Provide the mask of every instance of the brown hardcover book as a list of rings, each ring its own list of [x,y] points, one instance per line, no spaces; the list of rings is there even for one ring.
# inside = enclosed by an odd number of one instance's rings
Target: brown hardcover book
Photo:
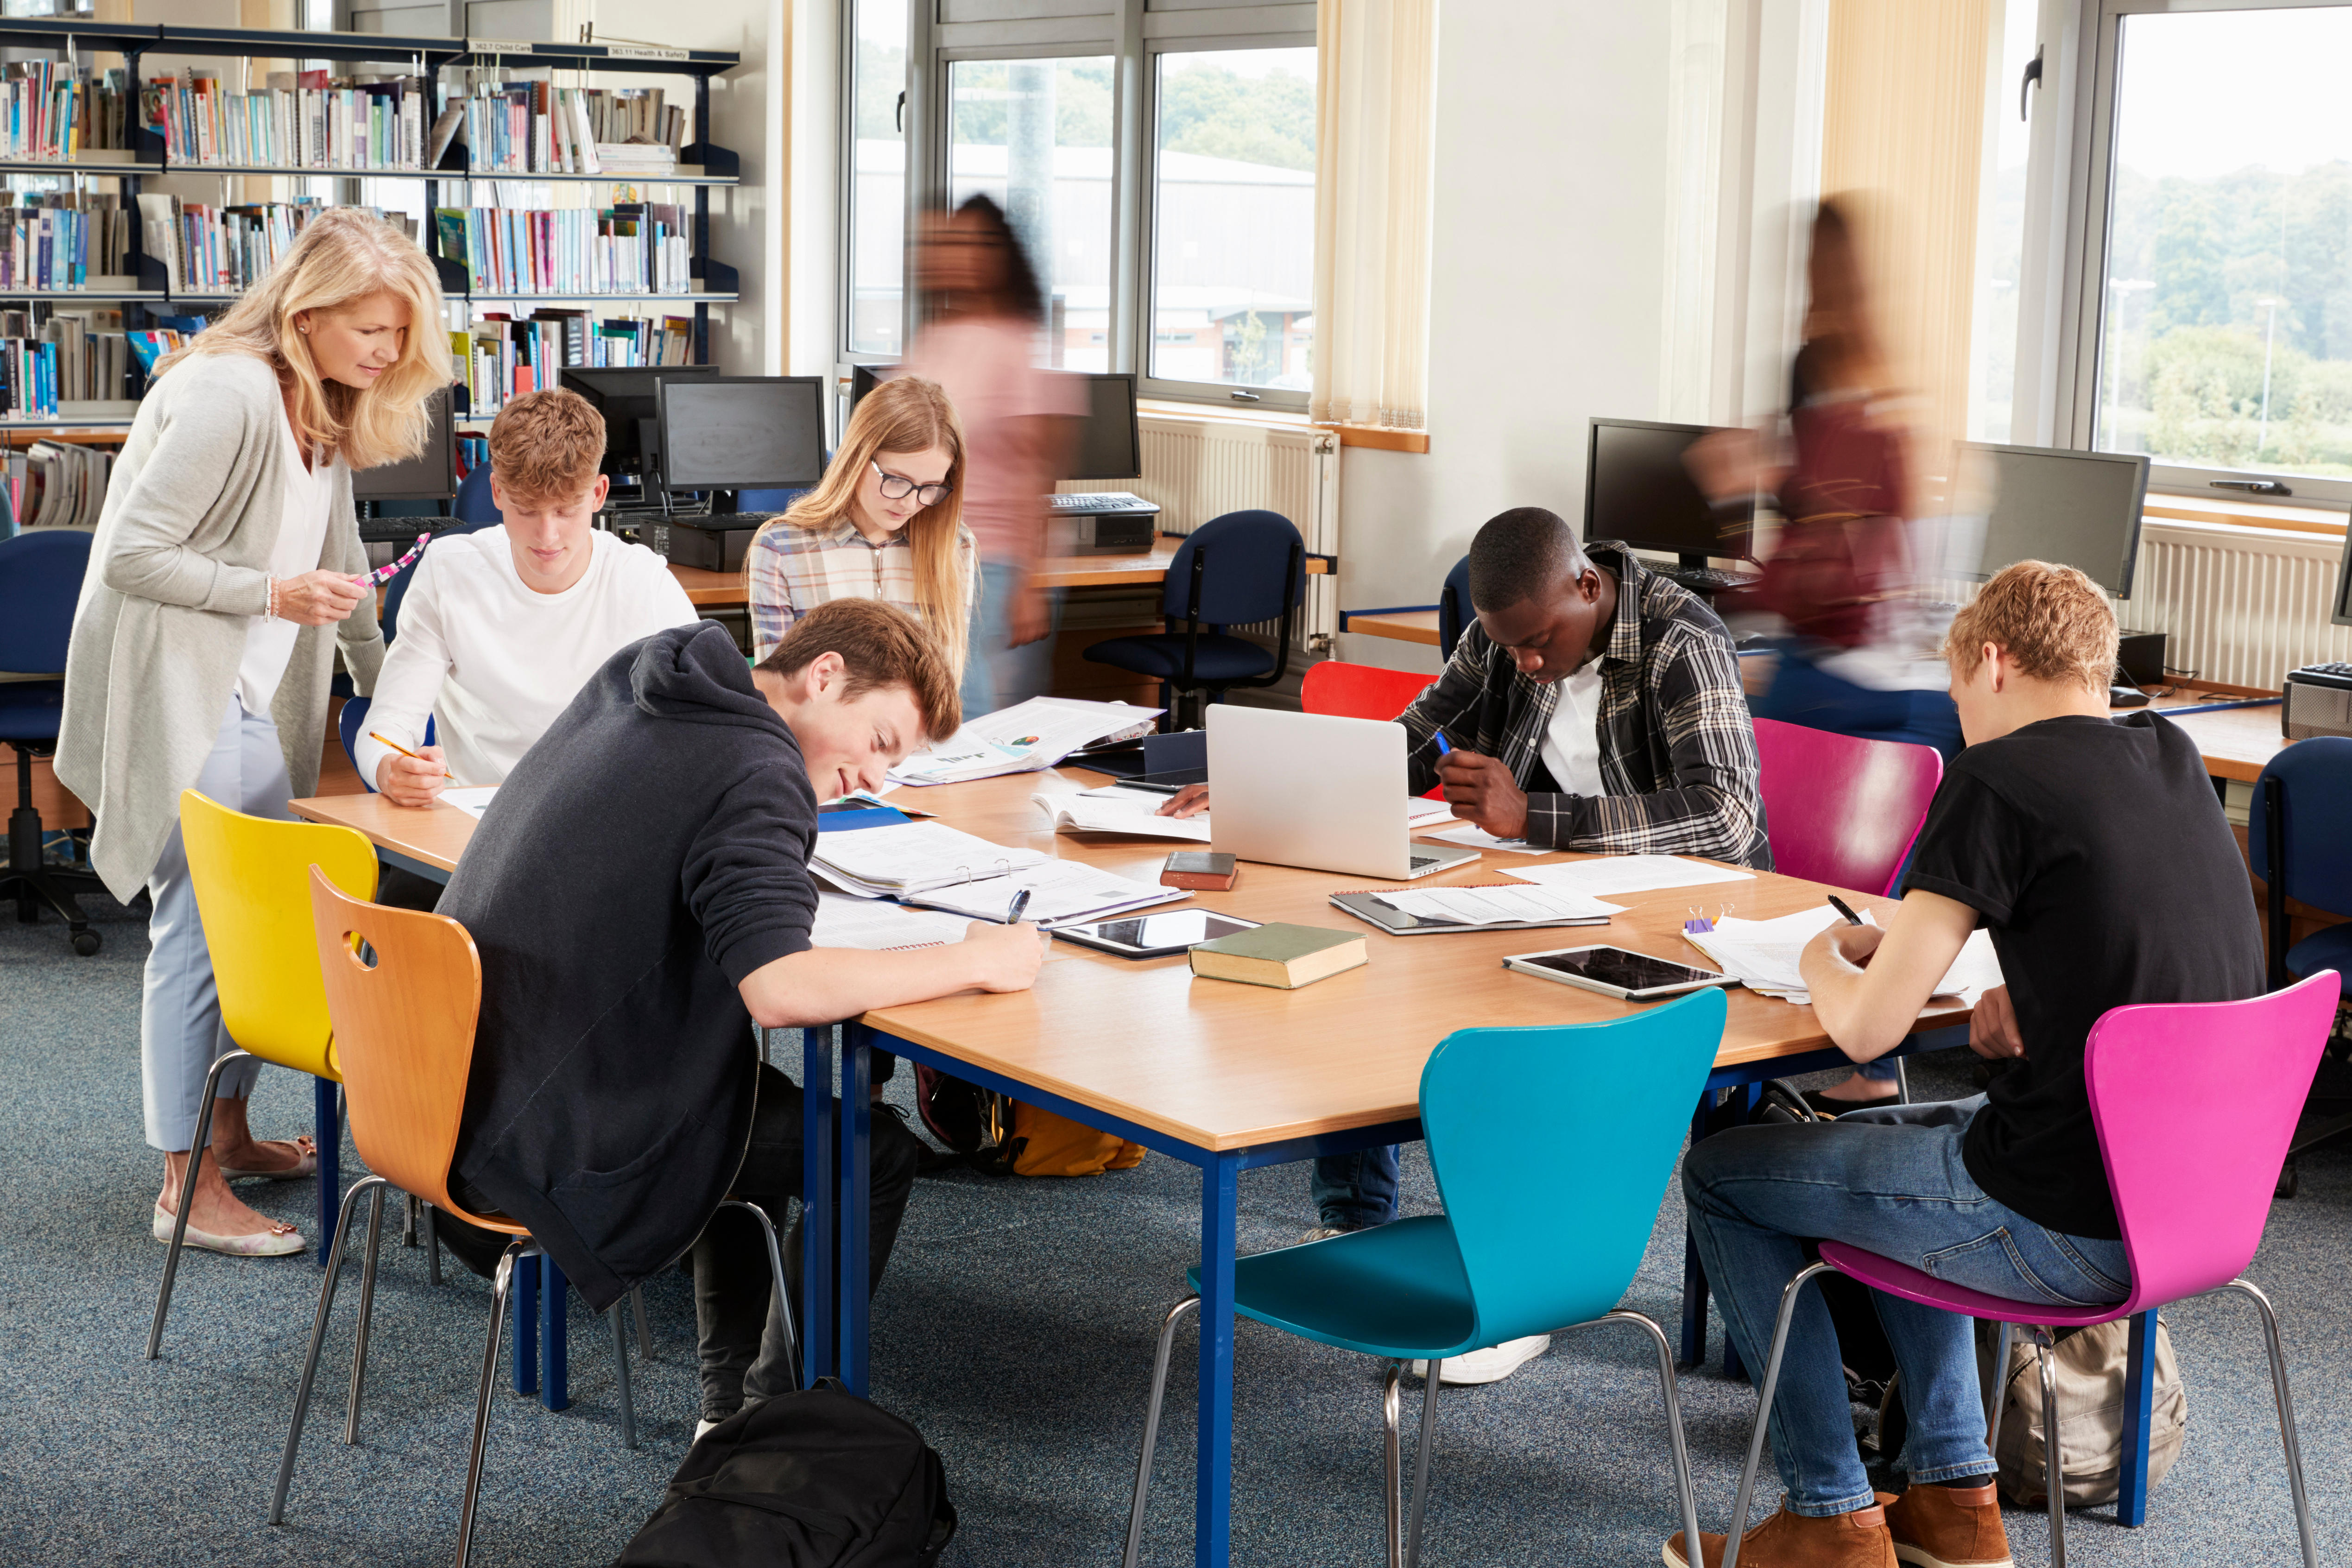
[[[1194,975],[1286,989],[1297,988],[1368,963],[1368,950],[1362,935],[1292,924],[1272,923],[1202,943],[1190,949],[1190,961]]]

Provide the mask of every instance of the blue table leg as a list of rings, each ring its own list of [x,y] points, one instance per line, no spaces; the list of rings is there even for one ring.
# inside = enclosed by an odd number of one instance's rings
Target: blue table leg
[[[533,1394],[539,1390],[539,1303],[541,1274],[536,1257],[526,1256],[516,1258],[509,1297],[513,1336],[512,1369],[513,1387],[518,1394]]]
[[[541,1254],[541,1288],[539,1303],[541,1336],[541,1402],[549,1411],[561,1411],[568,1407],[568,1281],[553,1258]]]
[[[870,1055],[866,1027],[849,1022],[842,1026],[842,1140],[836,1225],[840,1237],[838,1287],[838,1351],[842,1380],[850,1393],[865,1397],[868,1387],[868,1251],[870,1237]]]
[[[340,1083],[320,1078],[314,1079],[314,1137],[317,1144],[318,1243],[314,1260],[324,1268],[333,1247],[340,1205],[340,1158],[341,1134],[339,1098]]]
[[[2123,1403],[2122,1448],[2123,1459],[2116,1509],[2117,1522],[2135,1528],[2145,1523],[2147,1507],[2149,1446],[2155,1368],[2154,1333],[2158,1313],[2152,1309],[2130,1319],[2126,1377]]]
[[[813,1026],[803,1029],[803,1294],[802,1322],[804,1387],[835,1372],[834,1310],[834,1194],[837,1168],[834,1155],[832,1100],[834,1073],[831,1026]]]
[[[1229,1557],[1232,1470],[1234,1259],[1236,1251],[1238,1153],[1228,1152],[1213,1154],[1202,1168],[1196,1483],[1196,1568],[1224,1568]]]

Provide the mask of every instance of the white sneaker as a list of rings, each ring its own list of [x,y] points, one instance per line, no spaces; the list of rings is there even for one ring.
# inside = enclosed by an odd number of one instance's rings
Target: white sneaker
[[[698,1442],[721,1422],[709,1419],[699,1419],[695,1433],[695,1440]]]
[[[1490,1384],[1503,1379],[1549,1348],[1550,1335],[1545,1334],[1525,1337],[1443,1361],[1439,1378],[1442,1385]],[[1427,1377],[1427,1362],[1417,1360],[1411,1363],[1409,1370],[1415,1375]]]

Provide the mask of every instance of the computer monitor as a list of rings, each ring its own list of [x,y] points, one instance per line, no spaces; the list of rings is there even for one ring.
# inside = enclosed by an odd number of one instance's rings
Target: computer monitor
[[[894,364],[878,364],[858,363],[852,366],[852,385],[850,405],[853,411],[858,402],[881,384],[903,373],[904,366]]]
[[[2346,543],[2333,600],[2330,605],[2330,621],[2336,626],[2352,626],[2352,528],[2347,528]]]
[[[451,500],[457,492],[455,459],[451,390],[446,385],[436,390],[428,400],[430,427],[425,447],[417,455],[401,461],[354,471],[351,479],[354,501]]]
[[[584,396],[598,408],[606,422],[605,451],[601,471],[617,479],[641,477],[659,465],[658,438],[655,428],[659,384],[665,380],[713,377],[719,373],[715,364],[612,367],[567,366],[561,371],[560,384]]]
[[[711,376],[663,382],[658,393],[662,483],[667,490],[722,492],[814,486],[823,477],[824,463],[824,377]]]
[[[1066,478],[1076,480],[1133,479],[1141,476],[1140,447],[1135,376],[1130,374],[1085,374],[1074,377],[1085,385],[1087,412],[1080,423]]]
[[[1966,540],[1952,542],[1963,574],[1983,580],[2019,560],[2037,559],[2076,567],[2120,600],[2130,596],[2149,465],[2147,456],[1959,442],[1961,472],[1955,519],[1982,518],[1982,537],[1970,574]]]
[[[1590,420],[1584,540],[1618,540],[1638,549],[1675,552],[1683,567],[1703,568],[1710,556],[1743,557],[1750,551],[1752,506],[1720,514],[1706,500],[1683,461],[1686,448],[1715,427],[1598,417]]]

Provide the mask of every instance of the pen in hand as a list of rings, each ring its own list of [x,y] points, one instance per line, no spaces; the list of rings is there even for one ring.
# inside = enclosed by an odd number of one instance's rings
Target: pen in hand
[[[1003,922],[1009,926],[1019,922],[1031,899],[1032,889],[1024,888],[1017,890],[1012,900]]]
[[[427,761],[417,752],[391,741],[378,732],[369,731],[369,738],[376,741],[402,755],[415,760]],[[445,768],[442,776],[455,784],[454,775],[450,774]]]
[[[1835,894],[1828,895],[1828,902],[1850,925],[1860,926],[1865,923],[1850,906]]]
[[[1433,733],[1434,744],[1441,757],[1450,755],[1452,751],[1449,742],[1442,731]]]

